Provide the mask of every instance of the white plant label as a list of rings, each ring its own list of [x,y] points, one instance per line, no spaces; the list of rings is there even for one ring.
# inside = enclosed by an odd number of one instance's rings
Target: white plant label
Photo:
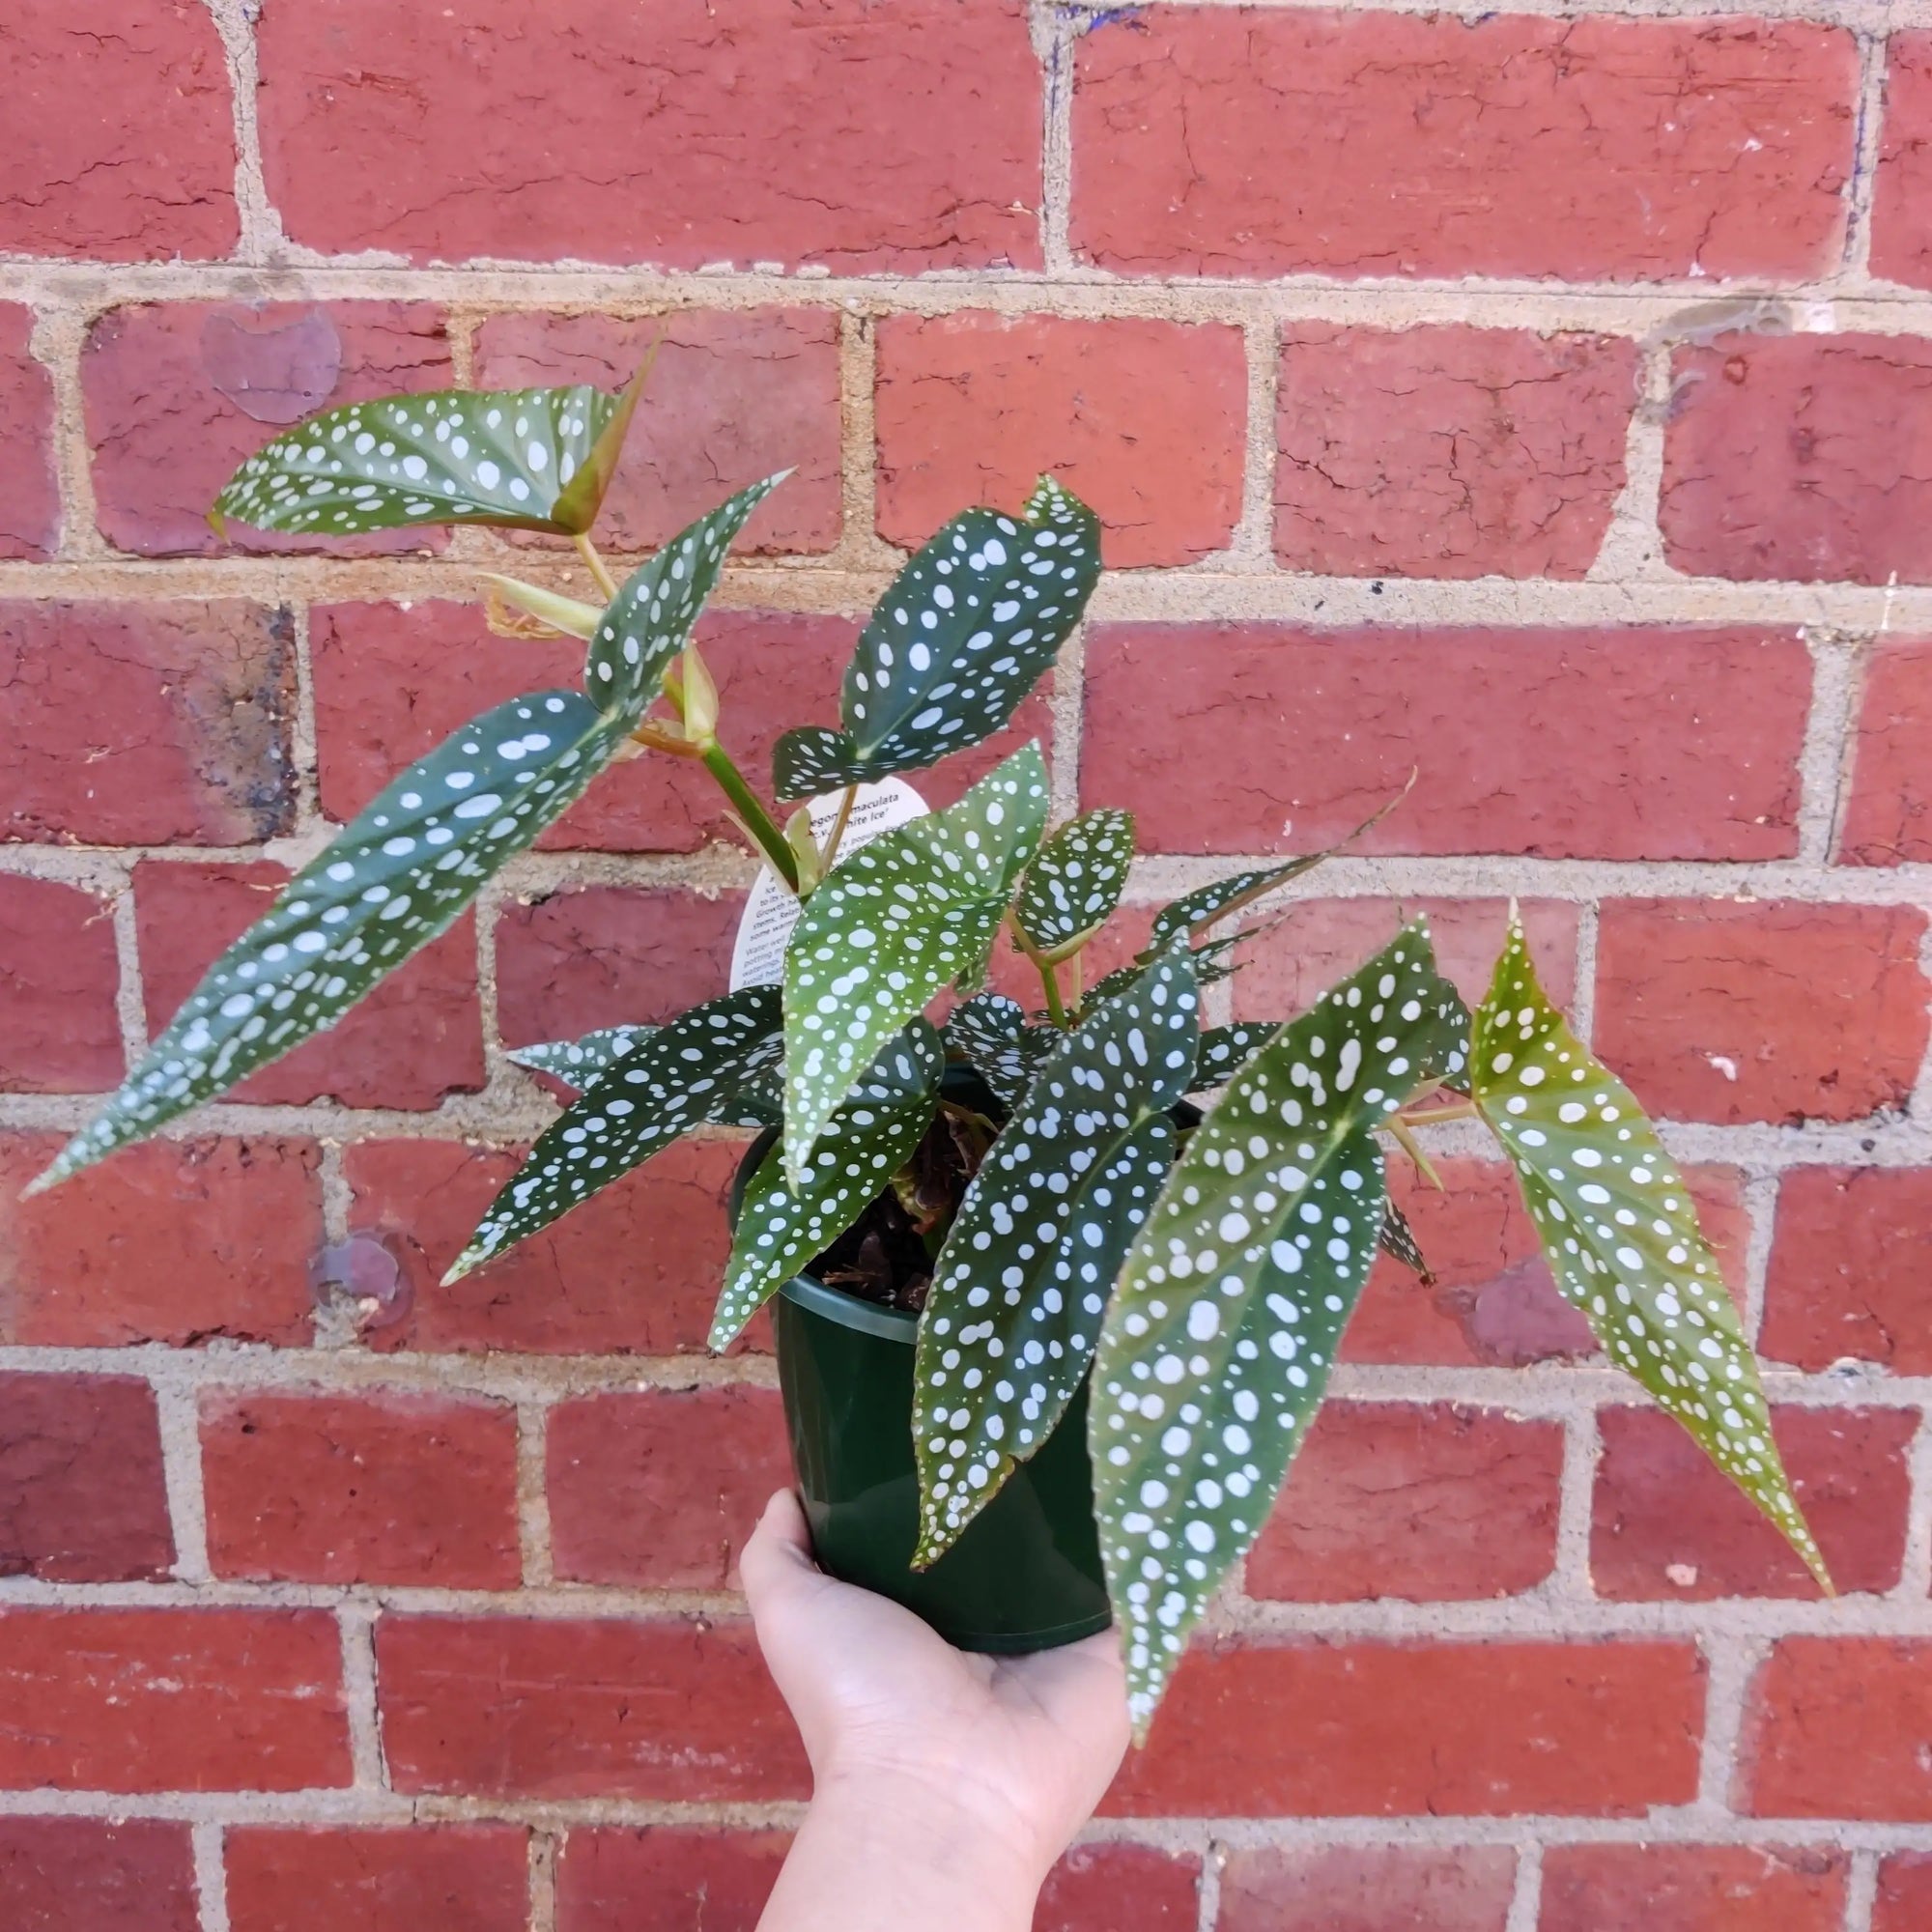
[[[750,893],[736,936],[728,987],[733,992],[750,985],[781,983],[785,948],[802,910],[800,903],[768,865],[762,867]],[[927,814],[928,808],[911,786],[895,777],[860,786],[838,850],[842,857],[890,829]],[[809,807],[813,834],[822,843],[837,820],[843,794],[841,789],[811,800]]]

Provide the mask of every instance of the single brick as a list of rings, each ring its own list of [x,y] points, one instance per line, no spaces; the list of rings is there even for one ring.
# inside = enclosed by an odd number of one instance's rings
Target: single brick
[[[1639,1816],[1652,1805],[1688,1804],[1695,1791],[1705,1667],[1693,1644],[1673,1641],[1255,1641],[1230,1637],[1202,1645],[1177,1674],[1147,1749],[1130,1755],[1103,1808],[1117,1814],[1264,1817],[1544,1813]]]
[[[1094,507],[1103,525],[1103,560],[1112,568],[1188,563],[1228,547],[1240,513],[1246,424],[1246,356],[1240,329],[1225,324],[1191,325],[1139,318],[1094,319],[966,313],[888,317],[877,327],[876,412],[878,530],[891,543],[914,549],[969,502],[1014,510],[1047,470]]]
[[[1626,859],[1762,859],[1796,853],[1797,764],[1810,692],[1809,659],[1796,637],[1746,630],[1311,630],[1263,622],[1095,625],[1087,643],[1082,802],[1133,806],[1144,851],[1244,853],[1313,850],[1346,838],[1419,774],[1413,789],[1355,848],[1375,852]]]
[[[453,384],[453,369],[442,311],[429,304],[372,303],[150,304],[113,309],[92,327],[82,353],[81,375],[99,529],[118,549],[144,555],[218,554],[234,549],[359,555],[441,547],[440,533],[404,530],[345,539],[261,533],[236,523],[219,536],[206,520],[212,504],[238,466],[287,427],[326,408]]]
[[[1653,1408],[1611,1407],[1598,1414],[1603,1446],[1597,1471],[1590,1561],[1595,1590],[1604,1599],[1700,1601],[1728,1596],[1817,1597],[1819,1588],[1781,1536],[1676,1421]],[[1887,1591],[1899,1581],[1910,1499],[1909,1453],[1919,1420],[1917,1410],[1779,1407],[1774,1412],[1776,1433],[1798,1500],[1817,1536],[1839,1592]]]
[[[776,1391],[745,1386],[592,1395],[562,1402],[550,1412],[546,1463],[555,1575],[567,1580],[715,1591],[734,1579],[738,1555],[773,1492],[791,1483],[791,1459],[781,1405]]]
[[[1910,1639],[1793,1636],[1778,1640],[1754,1677],[1747,1702],[1740,1776],[1741,1808],[1751,1815],[1932,1822],[1932,1757],[1924,1742],[1932,1733],[1932,1643]]]
[[[1902,1852],[1887,1858],[1880,1867],[1870,1932],[1919,1932],[1932,1921],[1932,1856],[1922,1852]]]
[[[1705,899],[1606,902],[1600,918],[1595,1048],[1652,1113],[1666,1118],[1722,1122],[1848,1121],[1906,1103],[1927,1043],[1926,984],[1917,962],[1927,916],[1916,908]]]
[[[1560,1424],[1511,1419],[1505,1412],[1449,1405],[1329,1403],[1322,1406],[1245,1568],[1249,1595],[1303,1602],[1343,1602],[1376,1598],[1450,1601],[1503,1596],[1533,1588],[1553,1566],[1564,1445]]]
[[[501,1186],[522,1165],[516,1154],[443,1141],[378,1140],[348,1147],[343,1165],[352,1195],[351,1226],[387,1248],[399,1270],[399,1308],[377,1313],[368,1339],[372,1346],[447,1351],[653,1355],[702,1351],[730,1246],[724,1202],[744,1144],[736,1140],[685,1141],[673,1146],[495,1262],[446,1288],[440,1282]],[[768,1348],[769,1330],[762,1319],[753,1325],[751,1347]]]
[[[230,254],[239,240],[233,112],[226,61],[213,16],[194,0],[99,0],[81,15],[53,0],[12,0],[0,29],[0,66],[8,74],[8,136],[0,162],[0,251],[113,260],[213,259]]]
[[[117,1823],[82,1817],[16,1816],[0,1818],[0,1920],[13,1932],[198,1932],[201,1925],[189,1827],[185,1823],[134,1819]]]
[[[22,1202],[19,1191],[49,1165],[64,1143],[61,1135],[36,1132],[0,1136],[0,1338],[19,1347],[119,1347],[153,1341],[185,1348],[221,1339],[298,1346],[310,1338],[308,1265],[323,1242],[319,1148],[312,1141],[290,1137],[159,1140],[128,1148],[43,1195]]]
[[[795,1728],[766,1673],[749,1626],[743,1623],[391,1616],[378,1623],[376,1643],[385,1755],[395,1788],[406,1793],[543,1798],[619,1796],[694,1803],[803,1799],[810,1776]]]
[[[1039,264],[1040,78],[1021,0],[961,8],[951,0],[817,0],[803,15],[790,0],[745,0],[724,13],[694,0],[615,14],[600,0],[561,0],[534,37],[519,0],[465,0],[457,31],[431,15],[399,17],[385,0],[324,0],[321,6],[269,9],[259,27],[262,143],[270,196],[295,242],[328,252],[384,249],[420,261],[488,257],[549,261],[564,258],[672,268],[811,264],[841,272]],[[561,166],[554,101],[570,99],[570,152],[595,156],[599,196],[585,196],[581,171]],[[380,71],[382,85],[343,85],[343,72]]]
[[[226,1096],[240,1101],[299,1105],[327,1095],[350,1107],[433,1110],[449,1094],[480,1091],[485,1081],[473,921],[467,917],[385,980],[332,1029],[242,1082]],[[156,859],[138,864],[133,874],[143,994],[150,1034],[158,1036],[221,952],[269,909],[291,874],[270,863],[197,865]]]
[[[1932,642],[1879,644],[1865,659],[1856,732],[1851,790],[1837,842],[1839,862],[1871,867],[1932,862]]]
[[[1337,576],[1583,578],[1596,557],[1625,481],[1625,441],[1636,396],[1637,348],[1629,337],[1435,326],[1391,330],[1304,323],[1289,327],[1282,354],[1276,414],[1275,554],[1289,568]]]
[[[352,1782],[340,1634],[335,1618],[325,1611],[225,1608],[15,1608],[0,1609],[0,1789],[126,1792],[287,1791]]]
[[[499,1026],[509,1046],[572,1037],[604,1026],[663,1021],[725,991],[733,943],[744,906],[744,895],[733,891],[710,898],[687,890],[592,886],[560,892],[505,909],[497,927]]]
[[[1277,923],[1271,923],[1238,950],[1243,966],[1233,981],[1236,1016],[1244,1019],[1288,1019],[1309,1009],[1327,987],[1355,971],[1417,917],[1427,918],[1438,965],[1472,1007],[1485,997],[1507,935],[1510,902],[1504,899],[1460,899],[1419,896],[1390,897],[1379,894],[1353,898],[1295,900]],[[1574,1001],[1579,907],[1565,901],[1527,899],[1520,905],[1540,980],[1554,1002],[1567,1009]]]
[[[287,614],[238,602],[76,603],[18,600],[0,603],[0,838],[45,842],[233,845],[262,840],[291,830],[294,808],[288,732],[295,700],[293,629]]]
[[[1876,275],[1922,288],[1932,286],[1932,32],[1896,32],[1886,41],[1882,142],[1873,197],[1870,267]]]
[[[110,906],[86,890],[11,873],[0,877],[0,1090],[29,1093],[99,1092],[117,1087],[126,1069],[117,1008],[120,973]]]
[[[525,1932],[528,1912],[527,1833],[518,1826],[446,1824],[412,1829],[230,1826],[224,1834],[228,1920],[232,1932]]]
[[[1378,1257],[1360,1303],[1346,1332],[1343,1360],[1371,1363],[1517,1367],[1556,1358],[1594,1354],[1597,1347],[1583,1315],[1561,1298],[1552,1282],[1513,1170],[1498,1162],[1440,1156],[1434,1161],[1444,1186],[1438,1191],[1416,1176],[1406,1159],[1390,1161],[1391,1195],[1407,1217],[1437,1282],[1429,1289],[1393,1258]],[[1734,1299],[1742,1294],[1750,1227],[1738,1171],[1723,1166],[1696,1166],[1686,1177],[1701,1225],[1716,1250]]]
[[[1842,1359],[1875,1362],[1899,1375],[1932,1375],[1932,1272],[1925,1267],[1924,1231],[1932,1227],[1932,1169],[1820,1167],[1789,1169],[1780,1179],[1759,1347],[1767,1355],[1817,1372]]]
[[[0,1375],[0,1577],[24,1575],[54,1583],[156,1579],[166,1576],[176,1558],[164,1480],[156,1396],[150,1383],[138,1378],[20,1373]]]
[[[1217,1932],[1392,1932],[1395,1927],[1428,1928],[1428,1932],[1504,1932],[1515,1884],[1516,1853],[1507,1847],[1429,1848],[1401,1846],[1350,1846],[1302,1851],[1260,1846],[1234,1850],[1222,1871]]]
[[[736,553],[822,553],[838,543],[841,526],[840,391],[838,311],[831,309],[776,308],[734,311],[685,310],[649,318],[519,313],[491,317],[476,334],[475,380],[479,386],[512,388],[580,383],[619,389],[658,344],[644,396],[598,525],[598,541],[620,553],[654,549],[733,491],[787,467],[793,474],[751,516]]]
[[[0,302],[0,446],[9,453],[0,474],[0,559],[47,555],[57,547],[60,534],[60,503],[54,465],[54,396],[50,373],[30,353],[33,312],[24,306]],[[6,29],[0,25],[0,48],[4,48]]]
[[[1095,1843],[1070,1848],[1048,1874],[1037,1903],[1034,1932],[1193,1932],[1199,1918],[1200,1866],[1194,1856],[1128,1843]]]
[[[1852,168],[1858,52],[1849,33],[1800,22],[1425,15],[1151,6],[1088,34],[1079,43],[1073,111],[1073,245],[1084,259],[1122,272],[1262,277],[1288,274],[1645,280],[1690,276],[1804,280],[1836,264],[1843,228],[1842,189]]]
[[[1620,1932],[1640,1925],[1648,1932],[1837,1932],[1842,1923],[1850,1856],[1839,1850],[1773,1846],[1644,1844],[1554,1845],[1545,1850],[1539,1932]]]
[[[1732,579],[1932,582],[1932,340],[1900,335],[1803,333],[1784,337],[1738,335],[1676,351],[1659,517],[1667,561],[1680,572]]]
[[[497,1402],[398,1390],[312,1395],[234,1389],[210,1391],[202,1398],[200,1427],[211,1565],[217,1576],[324,1583],[360,1583],[502,1589],[515,1587],[521,1576],[517,1518],[517,1422],[513,1408]]]

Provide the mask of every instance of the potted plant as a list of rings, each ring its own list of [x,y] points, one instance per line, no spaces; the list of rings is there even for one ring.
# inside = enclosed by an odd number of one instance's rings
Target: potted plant
[[[1391,1146],[1428,1169],[1412,1129],[1455,1118],[1487,1122],[1515,1169],[1558,1286],[1617,1362],[1688,1429],[1831,1585],[1781,1467],[1756,1366],[1677,1170],[1629,1091],[1578,1042],[1541,990],[1518,922],[1473,1015],[1437,970],[1425,926],[1414,924],[1302,1013],[1273,1025],[1204,1026],[1201,989],[1231,971],[1244,915],[1324,854],[1237,873],[1166,905],[1131,959],[1083,988],[1082,957],[1121,900],[1134,854],[1129,812],[1088,810],[1051,832],[1039,748],[1021,748],[944,810],[927,812],[902,779],[1002,729],[1079,622],[1101,569],[1096,520],[1049,478],[1018,513],[968,509],[906,563],[868,619],[844,679],[838,726],[800,725],[778,743],[767,805],[724,749],[717,692],[691,636],[732,541],[777,476],[731,497],[617,584],[589,538],[642,382],[614,396],[586,387],[406,396],[331,411],[277,438],[238,470],[213,513],[272,530],[334,534],[443,523],[541,530],[575,542],[598,592],[587,602],[503,577],[488,579],[495,626],[586,641],[583,688],[538,692],[487,711],[394,781],[221,957],[106,1107],[34,1185],[43,1188],[150,1133],[325,1028],[440,931],[614,759],[650,752],[702,762],[763,860],[733,986],[663,1026],[614,1029],[514,1055],[580,1090],[486,1213],[451,1275],[480,1266],[695,1128],[756,1127],[734,1203],[735,1239],[710,1339],[722,1349],[776,1295],[779,1360],[802,1487],[827,1567],[900,1597],[961,1643],[1032,1648],[1121,1623],[1135,1720],[1143,1729],[1216,1582],[1258,1533],[1316,1409],[1378,1245],[1425,1270],[1383,1179]],[[1037,1011],[981,986],[1003,930],[1038,975]]]

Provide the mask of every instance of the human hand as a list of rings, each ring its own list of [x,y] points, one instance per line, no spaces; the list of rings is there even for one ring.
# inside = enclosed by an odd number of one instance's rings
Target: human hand
[[[824,1575],[812,1561],[806,1519],[796,1495],[786,1490],[774,1495],[741,1558],[741,1573],[763,1654],[801,1731],[819,1795],[844,1790],[916,1819],[936,1817],[1012,1861],[1034,1889],[1098,1802],[1121,1759],[1130,1733],[1117,1633],[1107,1632],[1064,1647],[1020,1657],[995,1658],[957,1651],[904,1606]]]

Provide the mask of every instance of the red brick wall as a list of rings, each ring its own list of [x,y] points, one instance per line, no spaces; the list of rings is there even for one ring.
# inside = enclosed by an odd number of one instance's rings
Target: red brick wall
[[[475,565],[549,561],[490,536],[214,544],[201,512],[242,453],[325,402],[455,381],[615,380],[661,328],[668,339],[613,505],[617,548],[647,546],[738,482],[793,463],[707,621],[734,740],[760,757],[781,724],[827,713],[855,622],[904,548],[973,496],[1010,501],[1049,464],[1099,507],[1116,574],[1025,727],[1047,739],[1059,799],[1140,812],[1136,902],[1350,827],[1418,765],[1417,787],[1218,996],[1238,1016],[1281,1015],[1420,906],[1472,985],[1520,895],[1549,977],[1667,1124],[1763,1349],[1798,1484],[1848,1595],[1824,1606],[1770,1532],[1590,1355],[1489,1151],[1444,1138],[1452,1195],[1408,1201],[1441,1286],[1378,1273],[1329,1406],[1244,1575],[1041,1915],[1064,1932],[1919,1932],[1932,1918],[1932,1146],[1924,1062],[1932,854],[1932,4],[1780,0],[1760,18],[1651,0],[1505,12],[1176,3],[1109,11],[1014,0],[454,0],[453,10],[340,0],[12,0],[0,21],[0,1924],[66,1932],[734,1932],[753,1919],[806,1781],[733,1594],[733,1552],[783,1459],[766,1345],[702,1355],[732,1145],[687,1146],[477,1278],[435,1283],[548,1103],[504,1046],[674,1008],[717,989],[749,867],[690,774],[646,759],[616,771],[367,1010],[163,1140],[24,1207],[14,1194],[312,838],[470,711],[571,669],[568,650],[487,639],[467,601]]]

